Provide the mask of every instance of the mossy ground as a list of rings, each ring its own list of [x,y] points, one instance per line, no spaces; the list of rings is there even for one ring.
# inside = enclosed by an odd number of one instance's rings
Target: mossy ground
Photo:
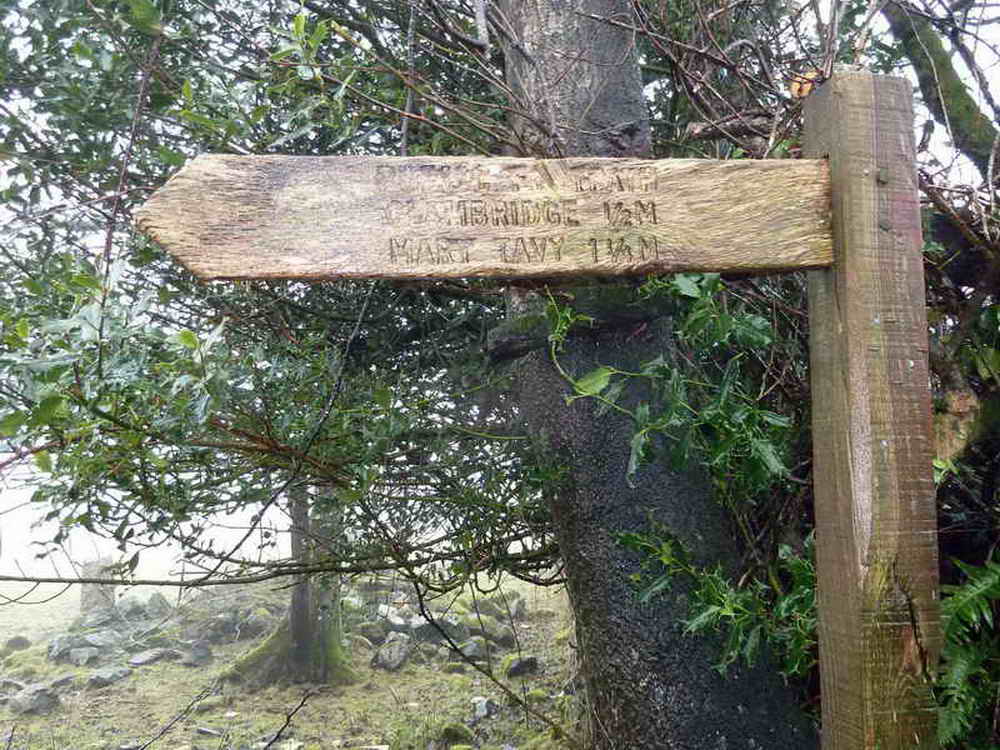
[[[245,642],[216,647],[214,663],[194,670],[169,661],[138,668],[124,681],[102,688],[84,687],[84,678],[92,670],[48,662],[44,657],[46,639],[30,649],[12,655],[0,664],[0,674],[41,683],[68,674],[77,674],[77,687],[62,696],[62,708],[43,716],[16,716],[0,705],[0,747],[63,750],[113,750],[141,746],[162,733],[151,749],[185,750],[250,747],[278,731],[305,696],[309,696],[282,735],[302,742],[306,750],[386,745],[395,750],[425,750],[428,742],[445,735],[476,748],[498,748],[507,742],[519,747],[544,740],[548,732],[535,720],[526,718],[487,677],[467,666],[462,673],[441,659],[415,657],[396,674],[370,668],[371,652],[360,645],[352,645],[351,664],[359,679],[350,686],[276,685],[253,691],[216,679],[226,666],[254,645]],[[555,644],[554,634],[567,626],[567,606],[563,592],[546,589],[523,589],[529,601],[529,617],[517,624],[521,652],[537,656],[544,666],[537,675],[506,682],[536,708],[561,723],[560,708],[566,700],[556,698],[568,680],[568,647]],[[486,696],[503,707],[500,713],[471,727],[471,742],[453,729],[471,718],[473,696]],[[17,632],[32,634],[26,620],[20,620]],[[4,628],[0,641],[16,633]],[[46,617],[48,635],[56,631]]]

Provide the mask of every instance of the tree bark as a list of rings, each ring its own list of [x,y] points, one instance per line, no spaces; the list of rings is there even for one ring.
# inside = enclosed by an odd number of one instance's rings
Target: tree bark
[[[674,472],[658,461],[640,468],[633,488],[625,480],[633,427],[628,417],[599,413],[588,399],[565,404],[569,388],[544,350],[535,350],[515,362],[515,396],[521,418],[567,469],[568,481],[552,493],[551,505],[576,620],[580,662],[585,684],[591,743],[595,750],[745,748],[815,748],[816,734],[765,657],[752,670],[735,665],[724,678],[713,669],[722,654],[721,638],[688,636],[682,631],[690,587],[679,577],[668,594],[640,604],[631,576],[640,570],[640,560],[615,540],[621,532],[649,532],[652,523],[660,524],[689,550],[696,563],[735,570],[740,553],[724,514],[699,471]],[[589,15],[630,21],[630,4],[624,0],[589,0],[575,4],[559,0],[509,1],[501,4],[501,16],[510,24],[506,51],[508,78],[525,113],[517,122],[524,143],[539,155],[649,156],[650,132],[631,37],[618,28],[592,20]],[[670,318],[650,309],[643,330],[641,313],[604,317],[602,333],[570,339],[560,357],[562,367],[578,377],[602,364],[632,371],[671,345]],[[541,300],[529,295],[510,295],[510,316],[537,311]],[[634,405],[650,395],[632,384],[620,400]],[[621,289],[606,287],[607,294],[621,297]]]
[[[302,577],[292,588],[288,615],[291,639],[288,667],[292,678],[307,681],[314,677],[317,665],[312,660],[314,646],[318,637],[317,629],[318,619],[311,583],[307,577]],[[290,537],[292,558],[304,564],[311,560],[311,531],[309,501],[307,494],[299,490],[294,492],[290,501],[291,519]]]
[[[319,580],[303,577],[293,585],[287,618],[258,646],[237,660],[225,673],[226,678],[253,686],[261,686],[277,682],[305,682],[327,684],[349,684],[355,680],[343,642],[339,576],[332,576]],[[318,554],[329,554],[342,530],[337,511],[329,512],[319,519],[313,518],[308,495],[303,490],[295,490],[290,503],[291,526],[290,530],[292,558],[303,564],[313,561]]]

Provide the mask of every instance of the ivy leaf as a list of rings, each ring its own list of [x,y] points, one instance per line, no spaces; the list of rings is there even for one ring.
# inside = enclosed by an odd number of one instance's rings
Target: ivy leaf
[[[641,430],[633,436],[630,445],[630,454],[627,466],[626,477],[627,483],[634,488],[634,480],[639,466],[645,458],[645,454],[649,441],[649,434],[646,430]]]
[[[598,416],[602,416],[610,411],[612,404],[616,403],[624,389],[626,382],[624,379],[619,379],[612,383],[604,394],[604,399],[598,403],[596,412]],[[648,404],[644,404],[648,408]]]
[[[674,291],[680,295],[692,298],[701,298],[702,292],[698,285],[697,280],[698,276],[691,274],[677,274],[674,278],[672,284]]]
[[[764,465],[771,476],[783,476],[786,472],[785,467],[778,454],[773,443],[763,440],[753,440],[751,448],[753,453]]]
[[[789,417],[766,410],[762,410],[759,414],[763,421],[769,424],[777,427],[786,428],[791,425],[791,421]]]
[[[199,341],[197,335],[192,331],[188,329],[183,329],[175,335],[176,341],[184,347],[191,350],[196,350],[199,346]]]
[[[600,394],[607,386],[614,371],[610,368],[602,366],[588,373],[578,380],[574,381],[574,387],[577,392],[584,396],[595,396]]]

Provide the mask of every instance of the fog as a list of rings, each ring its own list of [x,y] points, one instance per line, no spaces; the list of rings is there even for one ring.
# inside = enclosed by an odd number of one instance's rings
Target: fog
[[[23,477],[0,480],[0,576],[77,577],[81,563],[104,558],[121,561],[129,558],[138,548],[129,548],[123,553],[114,540],[100,537],[81,528],[71,528],[60,546],[55,549],[50,543],[59,528],[59,519],[43,520],[52,507],[31,501],[31,488],[25,486]],[[183,562],[179,544],[165,543],[157,547],[141,550],[135,576],[141,579],[190,578],[201,570]],[[212,519],[210,538],[214,540],[216,549],[230,549],[242,539],[250,525],[252,511]],[[263,527],[273,530],[278,542],[277,548],[268,551],[268,558],[288,556],[287,521],[281,512],[273,511],[265,515]],[[251,556],[255,547],[252,537],[247,543],[245,555]]]

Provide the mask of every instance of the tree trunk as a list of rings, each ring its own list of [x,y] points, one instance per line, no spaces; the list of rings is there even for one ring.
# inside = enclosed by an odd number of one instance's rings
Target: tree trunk
[[[355,680],[343,642],[339,576],[332,576],[319,580],[303,578],[293,585],[287,619],[258,646],[239,659],[223,676],[255,687],[283,681],[334,684],[349,684]],[[290,504],[292,557],[303,564],[313,560],[319,547],[333,547],[340,530],[339,518],[324,517],[322,521],[311,518],[309,496],[300,490],[294,493]]]
[[[312,661],[312,651],[318,635],[316,629],[318,618],[311,585],[308,577],[303,577],[294,584],[292,590],[288,616],[291,640],[288,667],[292,676],[302,681],[308,681],[315,676],[316,666]],[[293,490],[290,505],[291,516],[290,543],[292,559],[306,565],[311,559],[309,500],[307,495],[301,490]]]
[[[580,661],[586,688],[591,743],[596,750],[750,748],[815,748],[816,734],[797,708],[795,697],[763,658],[753,670],[734,665],[724,678],[713,669],[722,652],[721,638],[685,636],[682,625],[690,589],[680,576],[668,593],[641,605],[630,576],[640,570],[638,558],[615,541],[618,532],[648,532],[652,521],[663,525],[692,555],[696,563],[735,570],[739,551],[724,514],[699,471],[674,472],[658,461],[640,469],[631,488],[625,478],[633,426],[626,416],[596,413],[592,401],[564,402],[570,390],[544,350],[536,350],[516,362],[515,398],[529,432],[542,437],[568,471],[567,485],[553,492],[551,503],[576,621]],[[624,0],[587,0],[570,4],[562,0],[509,0],[500,6],[511,32],[506,51],[508,78],[527,116],[516,122],[526,150],[541,155],[649,156],[650,133],[631,36],[620,28],[591,19],[588,14],[631,23],[630,4]],[[578,377],[603,364],[631,371],[671,346],[670,318],[635,309],[604,317],[602,333],[571,339],[559,357],[563,368]],[[509,297],[511,316],[539,310],[530,295]],[[635,384],[622,395],[621,402],[632,405],[649,397]],[[613,286],[596,296],[629,297]],[[516,350],[495,337],[497,351]],[[645,316],[647,328],[637,325]]]

